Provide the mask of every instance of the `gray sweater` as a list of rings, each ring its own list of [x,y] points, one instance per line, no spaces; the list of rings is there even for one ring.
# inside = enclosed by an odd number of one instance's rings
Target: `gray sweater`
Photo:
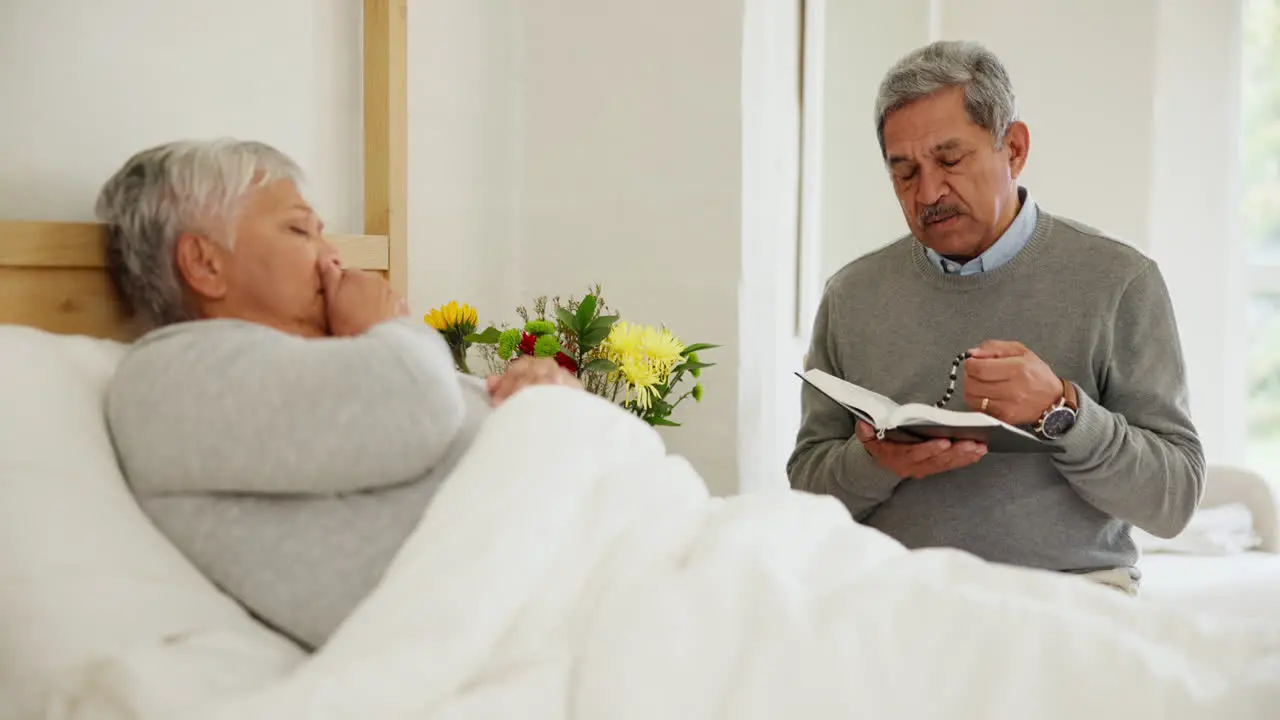
[[[1189,415],[1184,363],[1170,299],[1158,266],[1137,251],[1081,225],[1041,212],[1032,239],[1011,261],[991,271],[969,276],[947,275],[929,262],[922,245],[909,236],[850,264],[830,280],[818,311],[807,364],[900,401],[933,403],[944,393],[951,361],[959,353],[989,339],[1021,341],[1077,387],[1081,406],[1076,426],[1060,443],[1066,452],[1056,455],[987,455],[975,465],[920,480],[902,480],[876,464],[854,436],[854,418],[806,385],[802,397],[803,420],[787,471],[793,488],[837,496],[858,521],[882,530],[910,547],[954,546],[995,562],[1074,572],[1134,566],[1139,555],[1129,531],[1132,524],[1165,538],[1185,527],[1202,496],[1205,469],[1202,448]],[[951,403],[963,407],[962,386]]]
[[[256,324],[229,320],[205,320],[164,327],[140,339],[123,360],[108,388],[106,415],[123,470],[142,507],[161,531],[208,577],[260,619],[310,648],[320,645],[377,583],[440,485],[468,447],[490,405],[482,382],[456,373],[443,338],[429,328],[406,321],[387,322],[355,338],[300,339]]]

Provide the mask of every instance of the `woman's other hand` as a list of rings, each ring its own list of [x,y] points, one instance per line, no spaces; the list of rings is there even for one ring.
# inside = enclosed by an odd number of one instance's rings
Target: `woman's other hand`
[[[524,357],[514,361],[502,375],[495,375],[487,378],[487,384],[493,406],[498,406],[524,387],[535,385],[558,385],[581,389],[581,384],[575,376],[564,369],[553,359]]]

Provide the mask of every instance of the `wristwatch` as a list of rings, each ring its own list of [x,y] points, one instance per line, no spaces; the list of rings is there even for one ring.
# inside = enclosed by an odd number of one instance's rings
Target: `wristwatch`
[[[1034,430],[1037,435],[1049,440],[1058,440],[1065,436],[1075,425],[1079,408],[1075,387],[1073,383],[1062,380],[1063,394],[1059,400],[1047,409],[1041,417]]]

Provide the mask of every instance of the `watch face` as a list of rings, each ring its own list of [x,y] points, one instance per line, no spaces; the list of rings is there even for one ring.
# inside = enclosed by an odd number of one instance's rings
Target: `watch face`
[[[1075,412],[1069,408],[1064,407],[1053,410],[1043,421],[1042,432],[1044,436],[1050,439],[1057,439],[1063,436],[1074,426],[1076,418]]]

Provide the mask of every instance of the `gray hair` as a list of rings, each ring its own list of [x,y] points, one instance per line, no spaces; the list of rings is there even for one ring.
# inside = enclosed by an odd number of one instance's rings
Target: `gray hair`
[[[1014,91],[1008,73],[996,55],[977,43],[962,41],[937,41],[914,51],[899,60],[887,73],[879,87],[875,105],[875,119],[881,152],[885,154],[884,127],[887,116],[911,103],[950,87],[964,87],[965,107],[971,120],[991,133],[996,147],[1000,147],[1009,128],[1019,117]]]
[[[263,143],[221,139],[209,141],[181,141],[161,145],[136,153],[103,185],[94,208],[97,218],[107,225],[106,264],[113,283],[127,304],[155,327],[191,319],[177,273],[174,254],[177,237],[188,232],[201,233],[233,249],[234,245],[233,223],[245,196],[255,187],[284,178],[297,183],[303,175],[296,163],[283,153]]]

